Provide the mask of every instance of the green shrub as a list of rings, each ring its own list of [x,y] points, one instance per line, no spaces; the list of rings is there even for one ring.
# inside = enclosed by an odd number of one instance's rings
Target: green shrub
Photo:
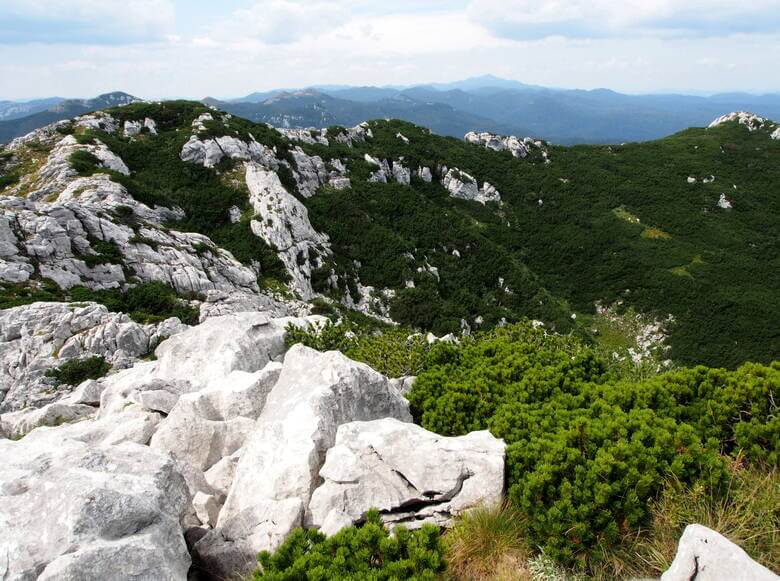
[[[102,264],[121,264],[123,258],[120,250],[114,242],[98,240],[90,240],[90,245],[96,254],[83,254],[80,257],[90,269]]]
[[[90,152],[85,150],[78,150],[69,155],[68,160],[73,169],[81,176],[88,176],[93,174],[101,165],[100,159]]]
[[[290,324],[287,328],[286,341],[288,345],[299,343],[320,351],[337,350],[344,352],[351,359],[365,363],[386,376],[395,378],[405,376],[416,375],[425,370],[435,354],[446,348],[446,345],[429,345],[425,337],[403,328],[379,328],[375,325],[359,324],[345,318],[337,324],[329,320],[325,324],[302,328]]]
[[[94,301],[105,305],[111,311],[128,313],[134,320],[140,323],[155,323],[171,317],[177,317],[185,324],[197,324],[199,317],[199,311],[178,297],[174,289],[160,282],[147,282],[132,287],[124,293],[118,290],[108,290],[94,291],[84,287],[75,287],[69,291],[70,299],[78,302]]]
[[[373,510],[368,513],[366,521],[362,526],[345,528],[331,537],[326,537],[317,531],[298,529],[291,534],[274,554],[263,552],[258,556],[261,568],[254,573],[254,579],[268,581],[337,581],[374,581],[395,580],[434,581],[445,568],[442,546],[438,528],[432,525],[424,525],[421,529],[412,532],[397,526],[392,537],[383,525],[378,512]]]
[[[594,351],[573,338],[550,335],[521,323],[465,341],[420,375],[408,396],[416,419],[426,428],[450,436],[485,428],[508,442],[506,465],[509,495],[516,509],[525,516],[527,538],[563,563],[586,569],[596,567],[605,547],[616,546],[627,533],[648,525],[648,502],[658,496],[666,478],[676,478],[687,486],[698,482],[708,490],[718,490],[729,481],[723,453],[776,464],[780,461],[780,431],[777,422],[780,387],[780,366],[746,365],[735,371],[700,367],[671,372],[638,383],[615,376]]]
[[[105,376],[112,367],[102,356],[89,357],[89,358],[69,360],[57,368],[46,371],[46,376],[54,379],[58,384],[77,385],[88,379],[96,379]]]

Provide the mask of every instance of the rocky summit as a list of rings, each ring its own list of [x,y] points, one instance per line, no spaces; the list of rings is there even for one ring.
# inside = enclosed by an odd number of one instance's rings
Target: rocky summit
[[[12,141],[0,150],[0,579],[4,580],[212,580],[265,575],[317,547],[361,542],[402,526],[371,550],[389,550],[412,579],[414,566],[441,572],[459,556],[454,544],[487,513],[511,514],[533,547],[512,560],[533,579],[557,578],[533,570],[598,572],[605,562],[600,547],[623,547],[660,523],[661,499],[707,484],[727,496],[746,471],[777,462],[776,270],[772,261],[780,126],[744,111],[654,143],[567,148],[530,138],[469,131],[464,140],[438,137],[422,127],[388,120],[316,129],[273,128],[194,102],[143,103],[131,99],[116,107],[58,121]],[[775,579],[766,540],[733,528],[721,533],[687,520],[671,534],[680,543],[652,564],[663,580]]]

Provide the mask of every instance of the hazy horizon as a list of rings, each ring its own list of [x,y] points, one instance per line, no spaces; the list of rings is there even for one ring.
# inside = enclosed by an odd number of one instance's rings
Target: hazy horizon
[[[626,94],[670,93],[707,94],[738,91],[755,94],[780,93],[780,78],[770,73],[780,61],[780,0],[761,0],[739,4],[724,0],[558,0],[550,3],[525,0],[403,0],[390,4],[366,0],[237,0],[215,4],[199,0],[40,0],[33,2],[6,0],[0,7],[0,74],[5,81],[0,98],[19,101],[56,95],[88,97],[118,89],[148,99],[220,97],[225,98],[280,88],[335,84],[355,86],[412,85],[452,81],[487,74],[540,86],[571,89],[606,88]]]

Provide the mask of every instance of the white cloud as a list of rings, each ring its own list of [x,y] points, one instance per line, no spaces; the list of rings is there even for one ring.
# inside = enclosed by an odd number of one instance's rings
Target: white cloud
[[[51,18],[87,19],[88,26],[110,31],[135,30],[131,37],[148,39],[131,45],[90,40],[68,44],[0,45],[1,99],[52,95],[85,96],[121,89],[142,97],[230,97],[266,89],[324,84],[407,84],[451,80],[489,73],[542,85],[580,88],[605,87],[634,92],[663,89],[734,90],[779,90],[778,79],[765,73],[780,63],[780,37],[773,33],[736,34],[729,30],[717,36],[675,33],[694,16],[721,24],[731,13],[743,29],[748,16],[761,13],[765,22],[775,18],[778,0],[756,0],[759,10],[717,0],[626,0],[619,2],[572,0],[401,0],[392,4],[361,0],[258,0],[233,13],[211,4],[206,12],[197,8],[198,2],[182,2],[178,24],[170,1],[154,2],[155,10],[141,9],[149,0],[75,0],[71,2],[42,0],[24,15],[51,7]],[[0,0],[0,37],[7,6],[22,7],[22,2]],[[75,7],[72,16],[65,13],[62,3]]]
[[[162,40],[174,25],[175,14],[172,0],[70,0],[66,2],[61,0],[4,0],[0,5],[0,44],[25,44],[32,43],[55,44],[62,43],[85,44],[116,44]]]
[[[633,36],[637,34],[660,36],[724,35],[737,33],[772,32],[780,30],[780,0],[751,0],[747,3],[731,0],[477,0],[472,0],[467,11],[474,20],[499,35],[511,38],[539,38],[556,35],[571,37]]]

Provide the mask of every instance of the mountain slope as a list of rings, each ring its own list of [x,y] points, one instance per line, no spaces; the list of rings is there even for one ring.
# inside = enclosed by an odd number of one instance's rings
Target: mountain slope
[[[399,93],[390,98],[367,99],[364,95],[360,100],[354,101],[334,97],[316,90],[275,93],[265,100],[258,102],[224,102],[210,100],[208,104],[256,122],[262,122],[281,127],[326,127],[330,125],[352,126],[367,120],[379,118],[398,118],[428,127],[437,134],[460,137],[467,132],[473,130],[507,132],[524,132],[515,125],[494,121],[477,113],[458,110],[445,103],[420,100]]]
[[[68,119],[87,112],[138,101],[137,97],[121,92],[114,92],[105,94],[92,99],[77,99],[57,100],[46,109],[24,116],[0,122],[0,143],[5,143],[16,137],[22,136],[29,132],[59,120]]]
[[[26,101],[0,101],[0,121],[6,121],[23,117],[28,116],[47,109],[55,105],[64,100],[64,99],[56,97]]]
[[[63,271],[93,289],[107,288],[107,274],[83,261],[124,264],[111,272],[111,284],[126,285],[134,280],[167,282],[183,296],[217,289],[250,298],[284,283],[306,300],[320,295],[370,314],[438,333],[484,328],[525,317],[541,320],[552,329],[594,336],[594,328],[604,333],[603,318],[631,308],[657,321],[647,331],[670,334],[671,357],[678,362],[734,366],[746,360],[770,361],[779,354],[780,309],[775,298],[780,292],[777,225],[780,207],[774,188],[780,178],[780,131],[774,123],[742,113],[722,120],[709,129],[692,129],[654,142],[616,146],[559,147],[537,142],[471,134],[466,141],[433,135],[429,130],[400,121],[375,121],[350,129],[334,127],[321,131],[277,130],[186,101],[114,107],[107,115],[64,123],[12,145],[3,155],[0,184],[7,215],[14,217],[20,195],[36,206],[25,222],[10,227],[17,252],[0,259],[5,280],[33,281]],[[104,217],[125,233],[118,247],[101,245],[110,230],[98,229],[69,256],[56,252],[29,260],[21,240],[34,249],[55,244],[39,242],[43,215],[64,220],[61,204],[80,205],[95,198],[94,212],[114,208]],[[52,183],[49,169],[56,160],[64,186]],[[126,201],[98,202],[108,191]],[[319,95],[298,95],[317,104]],[[117,210],[117,205],[136,207],[133,211]]]

